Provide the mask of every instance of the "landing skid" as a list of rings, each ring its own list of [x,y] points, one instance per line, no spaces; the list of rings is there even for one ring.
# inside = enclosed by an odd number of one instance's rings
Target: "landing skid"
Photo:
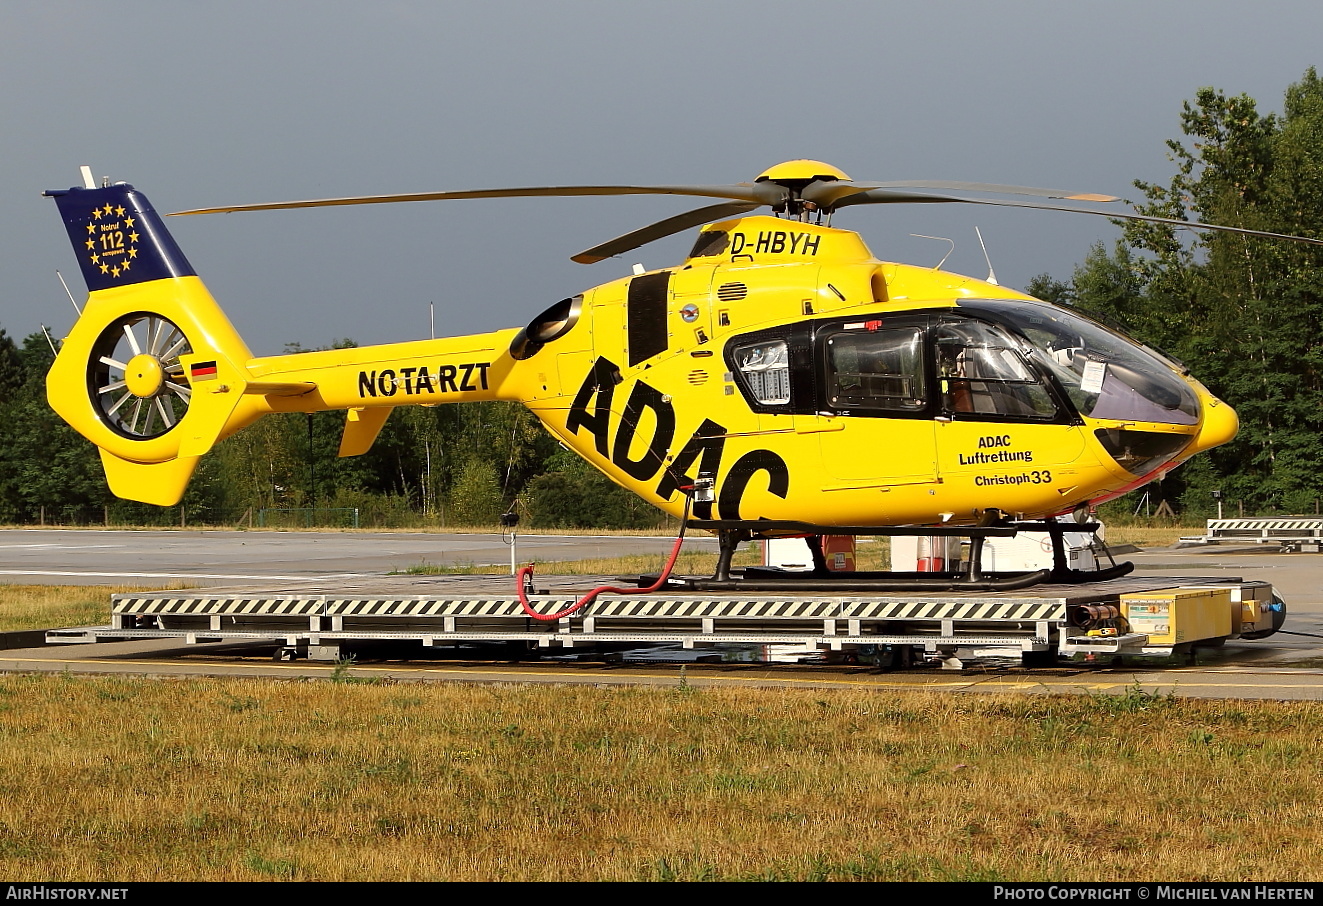
[[[1133,562],[1116,563],[1107,550],[1111,566],[1091,571],[1069,568],[1063,539],[1066,533],[1096,534],[1099,523],[1062,523],[1050,518],[1042,520],[1006,522],[985,526],[824,526],[788,521],[690,520],[687,527],[712,531],[718,535],[721,550],[713,577],[671,577],[668,587],[698,591],[750,591],[801,592],[809,586],[836,591],[1007,591],[1023,589],[1047,582],[1066,585],[1109,580],[1125,576],[1133,570]],[[969,558],[961,571],[923,572],[829,571],[821,549],[821,535],[841,535],[961,537],[970,539]],[[1023,531],[1047,533],[1052,541],[1053,568],[1011,573],[984,573],[981,564],[984,541],[990,537],[1011,537]],[[813,570],[802,572],[763,567],[731,569],[731,560],[740,543],[756,537],[805,535],[815,564]],[[639,577],[640,586],[655,582],[657,577]]]

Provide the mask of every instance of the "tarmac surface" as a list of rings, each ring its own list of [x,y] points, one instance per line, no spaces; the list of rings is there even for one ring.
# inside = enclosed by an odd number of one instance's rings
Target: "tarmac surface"
[[[0,529],[0,582],[14,584],[130,584],[146,587],[209,586],[258,581],[362,579],[425,565],[442,566],[490,565],[508,570],[511,556],[509,543],[498,534],[360,532],[212,531],[132,531],[89,529]],[[517,558],[520,562],[569,560],[643,553],[665,555],[675,540],[665,536],[517,535]],[[715,538],[697,535],[686,538],[686,549],[716,548]]]
[[[930,669],[885,674],[863,668],[696,665],[625,665],[590,663],[485,664],[448,662],[362,663],[348,669],[355,676],[399,681],[539,682],[779,686],[829,688],[925,688],[955,692],[1122,693],[1133,690],[1198,698],[1323,700],[1323,554],[1285,554],[1270,546],[1212,547],[1135,551],[1117,557],[1135,562],[1136,574],[1177,578],[1183,576],[1233,576],[1270,581],[1287,604],[1285,629],[1265,641],[1232,640],[1219,650],[1200,654],[1197,665],[1131,662],[1118,667],[1066,666],[1041,670],[973,665],[958,673]],[[357,585],[422,564],[492,564],[496,573],[509,568],[509,548],[499,536],[478,534],[47,530],[0,530],[0,582],[31,584],[127,584],[149,587],[203,586],[261,582]],[[305,662],[286,663],[222,644],[183,647],[173,641],[138,641],[79,646],[26,647],[0,651],[0,670],[167,675],[329,677],[340,666]],[[673,539],[657,537],[527,535],[518,538],[518,560],[563,560],[634,553],[666,554]],[[686,540],[686,547],[716,547],[711,539],[701,536]]]

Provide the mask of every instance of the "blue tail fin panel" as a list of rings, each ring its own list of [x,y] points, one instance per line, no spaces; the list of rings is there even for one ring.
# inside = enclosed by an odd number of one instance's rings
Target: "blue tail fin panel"
[[[44,193],[55,198],[90,292],[170,277],[195,276],[195,272],[147,199],[126,182],[101,188],[57,190]]]

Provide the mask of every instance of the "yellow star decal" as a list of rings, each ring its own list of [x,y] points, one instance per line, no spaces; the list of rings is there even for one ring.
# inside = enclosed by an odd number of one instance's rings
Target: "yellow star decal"
[[[95,208],[92,213],[93,218],[99,220],[102,216],[102,210],[99,208]],[[89,223],[89,227],[91,226]]]
[[[87,226],[88,234],[95,233],[96,229],[95,225],[89,223]]]
[[[132,232],[129,237],[131,242],[135,243],[139,241],[139,236],[136,232]]]
[[[136,258],[137,250],[136,248],[129,248],[128,253],[130,258]]]
[[[117,278],[120,274],[120,268],[115,266],[112,270],[112,275]]]
[[[86,241],[86,246],[88,250],[94,249],[95,245],[93,240],[90,239]]]
[[[106,216],[110,216],[109,215],[114,212],[112,207],[109,203],[103,207],[103,211]]]
[[[126,228],[132,228],[135,222],[134,218],[130,217],[126,217],[124,222]]]
[[[115,210],[116,216],[123,217],[125,213],[125,209],[121,206],[117,206]]]
[[[130,268],[130,261],[124,261],[120,266],[122,271],[127,272]]]
[[[94,253],[90,257],[91,263],[98,264],[100,260],[99,255]]]
[[[109,266],[105,264],[100,264],[100,272],[103,274],[109,273]]]

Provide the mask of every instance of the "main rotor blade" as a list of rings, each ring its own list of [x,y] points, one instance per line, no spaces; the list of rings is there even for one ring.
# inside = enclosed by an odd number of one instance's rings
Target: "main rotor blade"
[[[872,189],[907,188],[927,188],[950,189],[1055,198],[1066,200],[1106,203],[1120,201],[1115,196],[1011,185],[952,181],[922,180],[906,181],[871,182],[823,181],[812,183],[803,190],[801,197],[822,207],[840,206],[842,200]]]
[[[1067,200],[1107,203],[1122,201],[1120,197],[1095,193],[1080,193],[1067,190],[1049,189],[1011,185],[968,182],[916,180],[878,183],[878,187],[897,188],[913,187],[923,188],[951,189],[1055,198]]]
[[[571,260],[583,264],[591,264],[634,249],[651,242],[690,228],[726,218],[740,215],[760,207],[758,203],[730,202],[692,210],[628,233],[572,256]]]
[[[450,191],[350,197],[215,207],[174,212],[171,216],[334,206],[459,199],[525,197],[561,197],[647,194],[696,196],[731,199],[759,205],[778,205],[784,203],[790,193],[782,187],[771,183],[708,186],[694,185],[664,186],[583,186],[537,187]]]
[[[1164,224],[1183,228],[1223,232],[1323,245],[1323,240],[1266,231],[1135,214],[1093,210],[1066,206],[1004,200],[999,200],[920,193],[900,192],[879,188],[847,196],[834,204],[836,208],[859,204],[896,203],[947,203],[978,204],[1088,214],[1112,219]]]

